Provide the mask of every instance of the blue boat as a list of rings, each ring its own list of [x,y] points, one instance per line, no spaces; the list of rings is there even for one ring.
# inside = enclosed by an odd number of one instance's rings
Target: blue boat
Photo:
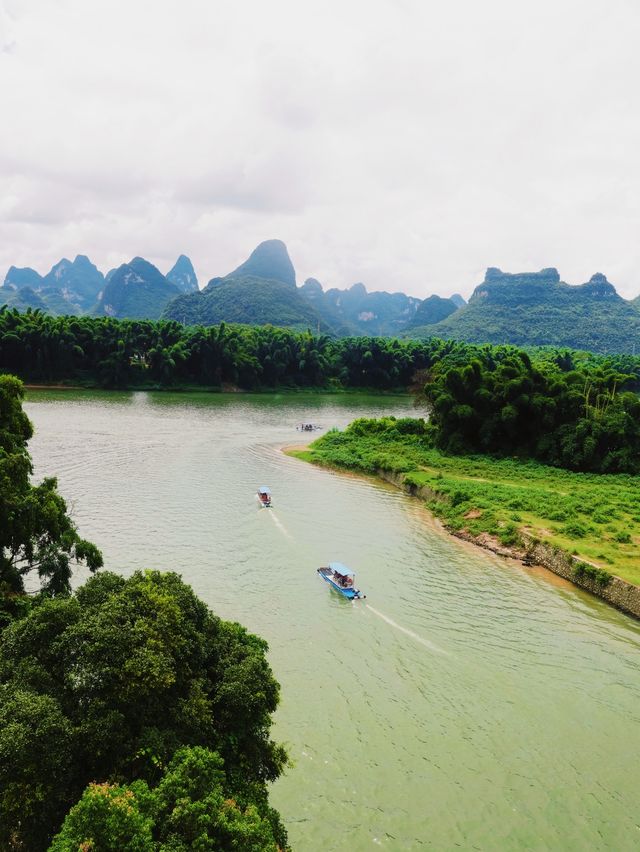
[[[320,576],[342,595],[350,599],[366,598],[355,586],[355,573],[341,563],[337,562],[331,562],[328,566],[319,568],[317,570]]]
[[[262,507],[271,507],[271,493],[270,489],[266,486],[262,486],[258,488],[257,494]]]

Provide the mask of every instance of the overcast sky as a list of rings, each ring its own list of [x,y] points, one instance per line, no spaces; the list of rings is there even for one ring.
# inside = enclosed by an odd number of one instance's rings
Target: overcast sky
[[[0,0],[0,284],[9,265],[32,266],[44,274],[59,257],[87,253],[102,271],[140,254],[166,271],[182,251],[192,258],[201,282],[234,269],[262,239],[279,238],[287,243],[300,282],[312,275],[328,287],[363,281],[369,289],[401,290],[417,296],[471,292],[489,265],[516,272],[557,265],[565,282],[580,283],[601,270],[625,297],[640,294],[640,0],[218,0]]]

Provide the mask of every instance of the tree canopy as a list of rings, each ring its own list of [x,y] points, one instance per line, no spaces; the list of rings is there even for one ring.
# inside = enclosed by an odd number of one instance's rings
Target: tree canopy
[[[94,576],[72,596],[40,600],[26,616],[11,623],[1,634],[0,655],[0,847],[21,843],[30,850],[44,849],[69,810],[93,781],[118,786],[141,780],[167,791],[170,781],[162,778],[174,755],[185,746],[199,746],[217,754],[225,773],[219,785],[225,797],[236,800],[243,816],[228,812],[227,819],[253,820],[250,804],[268,824],[282,847],[287,839],[276,812],[268,806],[266,783],[279,777],[286,759],[285,751],[270,739],[271,714],[278,703],[279,689],[266,659],[266,643],[237,624],[220,620],[175,573],[139,572],[127,579],[107,571]],[[86,814],[90,800],[80,808]]]
[[[535,364],[525,352],[510,349],[487,347],[464,364],[444,359],[430,371],[423,393],[430,415],[432,434],[437,447],[453,453],[487,453],[497,455],[521,455],[573,470],[636,473],[640,471],[640,400],[637,394],[624,389],[635,385],[635,378],[606,363],[576,366],[565,356]]]
[[[197,746],[178,750],[155,787],[151,787],[144,781],[135,781],[130,784],[90,784],[65,819],[61,830],[50,847],[50,852],[76,852],[80,849],[93,849],[102,852],[188,852],[192,850],[241,850],[245,852],[276,852],[280,847],[271,821],[261,814],[262,801],[255,802],[246,792],[236,799],[230,790],[221,759],[216,752]]]

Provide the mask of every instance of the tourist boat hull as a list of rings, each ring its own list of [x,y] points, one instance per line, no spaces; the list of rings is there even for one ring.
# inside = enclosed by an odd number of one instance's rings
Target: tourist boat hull
[[[343,596],[351,600],[365,597],[360,590],[354,587],[343,587],[335,580],[330,569],[326,568],[317,569],[318,573],[329,585]]]

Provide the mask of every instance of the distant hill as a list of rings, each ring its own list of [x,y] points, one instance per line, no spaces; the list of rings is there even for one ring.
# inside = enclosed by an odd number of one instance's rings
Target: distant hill
[[[140,318],[158,319],[169,302],[178,296],[180,292],[177,286],[168,281],[155,266],[142,258],[136,257],[128,263],[123,264],[109,274],[94,314],[123,318],[142,319]]]
[[[431,324],[439,322],[445,319],[456,311],[459,306],[455,304],[452,298],[448,299],[436,295],[432,295],[421,302],[418,306],[412,319],[408,325],[411,327]]]
[[[19,290],[28,288],[39,297],[42,310],[55,314],[80,314],[88,311],[95,303],[104,281],[103,276],[85,255],[78,255],[73,262],[65,258],[56,263],[44,277],[29,267],[22,268],[10,267],[5,278],[4,287]],[[16,297],[11,305],[20,309],[20,299]]]
[[[278,240],[270,240],[260,244],[252,253],[247,261],[223,278],[213,278],[201,292],[183,295],[174,300],[166,307],[163,316],[189,324],[211,325],[222,321],[261,325],[269,324],[300,329],[308,328],[328,331],[332,330],[309,301],[304,298],[295,284],[295,272],[284,243]]]
[[[337,336],[349,336],[358,334],[356,327],[348,320],[343,315],[340,310],[326,300],[324,291],[320,282],[314,278],[308,278],[299,289],[300,294],[307,300],[322,318],[329,328],[330,327]]]
[[[280,281],[295,287],[296,283],[296,274],[285,244],[281,240],[274,239],[261,242],[247,260],[225,277],[229,279],[237,279],[245,277],[251,277],[263,279]]]
[[[14,308],[21,312],[23,312],[30,308],[34,310],[39,309],[45,312],[49,312],[46,304],[42,298],[30,287],[24,286],[19,289],[15,287],[5,285],[0,288],[0,306],[6,305],[10,308]]]
[[[408,296],[403,293],[368,292],[364,284],[357,283],[344,290],[334,288],[324,291],[321,284],[315,279],[308,279],[299,291],[313,305],[329,325],[339,329],[341,334],[376,336],[395,336],[412,322],[421,303],[420,299]]]
[[[197,292],[199,288],[196,274],[191,261],[187,256],[181,254],[172,268],[166,275],[166,279],[177,287],[180,292],[184,293]]]
[[[512,343],[518,345],[555,345],[600,352],[631,352],[640,349],[640,310],[637,304],[623,299],[603,274],[597,273],[585,284],[572,286],[562,282],[557,269],[549,268],[536,273],[508,274],[496,268],[489,268],[483,282],[474,291],[467,305],[459,309],[442,321],[412,329],[409,336],[435,336],[465,340],[471,342]]]
[[[140,319],[169,318],[183,323],[211,325],[221,321],[257,325],[270,324],[299,330],[308,328],[337,336],[365,336],[440,337],[476,342],[563,346],[600,352],[640,352],[640,296],[632,301],[624,300],[603,274],[598,273],[584,284],[573,286],[562,281],[555,267],[531,273],[506,273],[495,267],[488,268],[483,282],[476,287],[467,304],[458,293],[447,299],[434,294],[423,300],[398,292],[369,292],[362,282],[345,289],[325,289],[317,279],[309,278],[298,288],[295,270],[284,242],[274,239],[261,242],[244,263],[222,277],[212,278],[201,292],[191,260],[182,254],[166,276],[140,256],[103,275],[85,255],[78,255],[73,262],[64,257],[43,277],[33,268],[10,266],[0,291],[0,303],[20,310],[37,309],[54,314],[99,315]]]
[[[42,276],[35,270],[29,267],[19,268],[11,265],[6,275],[4,282],[4,287],[11,287],[15,289],[19,289],[23,287],[29,287],[35,291],[42,285]]]
[[[94,264],[84,255],[77,255],[73,263],[65,258],[58,262],[42,280],[42,287],[50,292],[57,291],[63,299],[83,311],[89,310],[96,303],[98,295],[104,284],[104,277]]]

